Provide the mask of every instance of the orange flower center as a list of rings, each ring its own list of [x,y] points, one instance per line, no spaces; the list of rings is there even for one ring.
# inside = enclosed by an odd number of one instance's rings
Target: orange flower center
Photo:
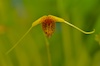
[[[44,32],[47,36],[48,37],[52,37],[50,36],[54,33],[55,27],[55,20],[49,16],[48,16],[43,20],[42,24],[42,28]]]

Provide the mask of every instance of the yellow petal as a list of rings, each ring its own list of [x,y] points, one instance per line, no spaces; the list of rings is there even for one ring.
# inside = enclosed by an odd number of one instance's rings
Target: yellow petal
[[[40,18],[39,19],[32,23],[32,27],[33,27],[39,24],[45,20],[47,16],[44,16]]]
[[[64,22],[65,20],[61,18],[51,15],[47,15],[50,17],[54,20],[56,21],[54,22]]]

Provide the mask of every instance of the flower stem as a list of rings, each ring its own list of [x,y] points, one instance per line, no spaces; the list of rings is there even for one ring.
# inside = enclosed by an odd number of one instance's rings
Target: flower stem
[[[45,37],[46,44],[45,42],[47,53],[48,59],[48,63],[49,65],[47,66],[52,66],[51,59],[50,50],[49,46],[50,48],[49,43],[49,42],[47,38]]]

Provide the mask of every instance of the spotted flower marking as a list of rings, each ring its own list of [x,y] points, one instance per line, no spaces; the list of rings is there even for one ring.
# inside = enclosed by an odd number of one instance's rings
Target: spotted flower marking
[[[52,37],[50,36],[54,33],[55,29],[55,20],[53,19],[49,16],[48,16],[43,20],[42,24],[42,28],[47,37]]]

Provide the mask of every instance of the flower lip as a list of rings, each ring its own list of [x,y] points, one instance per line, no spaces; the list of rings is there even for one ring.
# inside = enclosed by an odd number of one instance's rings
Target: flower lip
[[[54,33],[55,27],[55,22],[56,22],[49,14],[42,22],[42,28],[47,37],[49,37]]]

